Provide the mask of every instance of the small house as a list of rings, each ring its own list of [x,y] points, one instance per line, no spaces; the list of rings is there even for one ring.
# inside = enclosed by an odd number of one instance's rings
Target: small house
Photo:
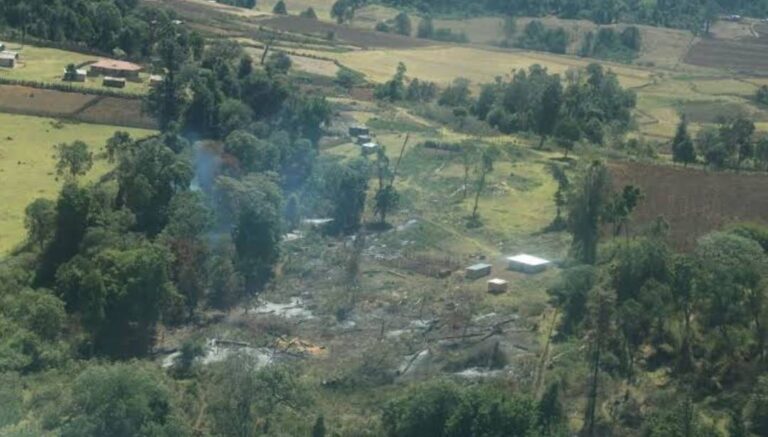
[[[491,274],[492,266],[489,264],[483,263],[479,263],[466,268],[465,275],[466,279],[478,279],[487,276]]]
[[[14,51],[2,50],[1,52],[0,50],[0,55],[9,56],[7,57],[12,57],[16,60],[18,60],[20,59],[20,55],[18,52]]]
[[[494,294],[501,294],[507,292],[508,288],[508,281],[499,278],[495,278],[488,281],[488,292]]]
[[[106,59],[102,59],[90,65],[90,75],[97,76],[101,75],[116,78],[125,78],[135,80],[139,80],[139,74],[143,69],[143,67],[129,62]]]
[[[103,87],[118,88],[124,88],[126,85],[126,80],[125,78],[121,78],[106,76],[108,77],[104,77],[103,82]]]
[[[355,126],[351,126],[349,129],[349,135],[354,138],[355,138],[362,135],[366,135],[370,136],[370,131],[367,127],[356,125]]]
[[[508,268],[511,270],[527,273],[538,273],[547,269],[551,263],[550,261],[537,257],[525,254],[522,254],[507,258],[508,264]]]
[[[374,153],[378,150],[380,146],[377,143],[373,142],[367,142],[369,143],[362,144],[361,147],[364,154],[369,154]]]
[[[15,68],[17,60],[18,59],[14,56],[10,55],[3,54],[5,53],[0,53],[0,67],[5,68]]]
[[[364,144],[373,142],[372,137],[369,135],[360,135],[356,137],[356,142],[359,146]]]
[[[163,80],[163,76],[159,75],[151,75],[149,78],[149,85],[152,87],[156,87],[162,84],[164,79]]]

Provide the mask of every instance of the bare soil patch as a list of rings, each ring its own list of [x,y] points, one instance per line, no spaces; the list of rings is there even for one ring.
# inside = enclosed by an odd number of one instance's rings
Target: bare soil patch
[[[0,112],[28,115],[70,119],[90,123],[153,129],[157,127],[155,121],[141,112],[141,100],[135,99],[98,96],[80,93],[72,93],[46,89],[42,89],[20,86],[2,85],[0,89]]]
[[[636,231],[661,216],[670,224],[670,241],[680,249],[691,249],[699,237],[733,222],[744,221],[754,221],[765,222],[768,215],[768,176],[761,174],[706,171],[699,169],[636,163],[613,163],[610,165],[615,187],[619,188],[629,184],[640,187],[645,196],[633,216],[633,229]]]
[[[755,26],[760,36],[738,39],[729,39],[711,38],[703,39],[693,46],[686,56],[684,61],[688,64],[700,66],[725,69],[742,72],[768,74],[768,26]]]
[[[279,30],[289,32],[324,36],[330,32],[334,33],[336,39],[364,48],[404,48],[423,47],[433,45],[430,41],[398,35],[371,31],[315,20],[294,16],[281,16],[259,21],[260,24]]]

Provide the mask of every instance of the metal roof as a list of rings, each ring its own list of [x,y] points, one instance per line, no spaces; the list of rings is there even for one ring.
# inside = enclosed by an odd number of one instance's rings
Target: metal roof
[[[535,256],[524,254],[521,254],[514,256],[506,258],[509,262],[513,262],[530,266],[539,266],[543,265],[550,264],[550,261]]]

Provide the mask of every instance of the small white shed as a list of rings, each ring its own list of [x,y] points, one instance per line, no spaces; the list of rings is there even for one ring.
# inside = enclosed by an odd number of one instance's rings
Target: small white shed
[[[511,270],[527,273],[538,273],[544,271],[550,266],[551,262],[545,259],[526,254],[518,254],[520,255],[512,256],[507,258],[508,264],[508,268]]]
[[[367,142],[369,143],[362,144],[361,147],[364,154],[367,154],[374,153],[378,150],[380,146],[377,143],[373,142]]]

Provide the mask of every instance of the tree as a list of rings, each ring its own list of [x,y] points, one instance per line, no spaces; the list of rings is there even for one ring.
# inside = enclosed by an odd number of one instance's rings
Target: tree
[[[768,434],[768,376],[760,376],[754,388],[747,405],[747,414],[749,429],[756,435],[764,435]]]
[[[370,172],[368,162],[363,159],[358,159],[348,163],[330,167],[327,171],[325,191],[328,198],[332,200],[332,216],[334,220],[329,229],[331,233],[336,234],[342,233],[347,235],[353,233],[359,228],[362,216],[364,211]]]
[[[460,107],[469,106],[471,97],[470,82],[467,78],[456,78],[450,86],[446,87],[440,95],[437,103],[443,106]]]
[[[217,364],[212,370],[213,383],[207,396],[208,404],[207,411],[218,434],[228,437],[239,437],[261,435],[287,435],[291,433],[281,433],[273,420],[277,414],[291,414],[294,421],[302,419],[302,412],[311,403],[306,395],[306,389],[301,385],[295,372],[286,367],[273,365],[260,369],[257,358],[248,354],[236,354]]]
[[[332,19],[333,17],[339,25],[345,22],[349,22],[353,19],[357,9],[363,6],[366,0],[338,0],[332,5],[330,13]]]
[[[631,185],[626,185],[620,193],[616,193],[610,197],[604,208],[602,221],[614,225],[613,236],[619,236],[623,228],[628,236],[629,234],[628,224],[631,214],[642,199],[643,195],[640,189]]]
[[[699,152],[703,157],[707,165],[717,168],[723,168],[725,165],[728,157],[728,153],[724,145],[716,128],[712,127],[703,127],[697,134],[695,142]]]
[[[417,30],[417,38],[429,39],[433,38],[435,32],[432,18],[429,16],[425,16],[420,20]]]
[[[759,103],[764,105],[768,105],[768,85],[762,85],[756,92],[755,96],[755,100]]]
[[[680,255],[675,258],[672,265],[672,274],[671,287],[673,304],[675,311],[681,315],[683,322],[683,335],[676,365],[678,371],[684,373],[692,371],[694,367],[692,350],[693,342],[693,333],[692,324],[694,311],[698,303],[698,295],[694,287],[694,281],[696,274],[696,267],[693,261],[688,257],[684,255]]]
[[[592,437],[596,435],[596,413],[598,406],[599,380],[599,373],[601,364],[602,354],[609,344],[615,324],[615,316],[614,312],[616,295],[612,291],[596,288],[590,292],[587,304],[588,314],[587,322],[589,330],[589,353],[590,379],[585,418],[582,432],[584,436]]]
[[[378,215],[380,224],[385,225],[388,212],[395,208],[399,201],[399,194],[394,186],[394,173],[390,168],[390,162],[383,147],[381,147],[376,151],[377,158],[375,163],[379,184],[374,199],[374,213]]]
[[[394,21],[395,31],[399,34],[407,36],[410,36],[412,32],[412,26],[410,18],[405,12],[401,12],[395,17]]]
[[[179,292],[183,296],[188,318],[192,318],[195,310],[202,299],[208,284],[207,271],[200,266],[205,265],[208,254],[207,245],[203,238],[213,225],[213,215],[201,193],[197,192],[181,192],[172,199],[169,209],[169,222],[162,233],[167,245],[174,254],[174,261],[172,269],[172,276]]]
[[[129,133],[124,131],[117,131],[113,136],[108,139],[105,147],[107,158],[110,163],[113,163],[121,157],[129,153],[130,149],[134,142]]]
[[[164,247],[150,242],[123,249],[104,249],[91,260],[79,255],[59,268],[56,274],[56,290],[63,296],[69,310],[80,314],[87,331],[91,334],[95,351],[116,358],[130,358],[147,354],[155,340],[155,328],[161,314],[168,304],[179,297],[171,281],[171,253]]]
[[[672,142],[672,146],[673,162],[682,163],[686,166],[691,163],[696,163],[696,152],[687,128],[688,124],[685,116],[683,116],[677,128],[676,134]]]
[[[232,226],[231,232],[236,254],[235,265],[237,270],[243,278],[246,292],[252,294],[258,292],[272,277],[274,265],[279,257],[279,243],[281,239],[281,225],[282,195],[280,189],[270,177],[262,174],[251,174],[241,181],[221,176],[217,181],[217,194],[219,209],[226,219],[231,220]]]
[[[567,224],[562,215],[562,211],[566,204],[566,193],[568,192],[570,185],[570,181],[563,167],[554,164],[550,166],[551,174],[558,184],[558,188],[554,195],[554,201],[556,208],[556,214],[555,218],[548,228],[553,231],[563,230],[567,228]]]
[[[482,153],[480,163],[478,170],[479,175],[471,218],[471,223],[477,223],[479,219],[478,213],[479,201],[481,193],[484,191],[486,184],[486,179],[488,174],[493,171],[494,162],[498,159],[500,153],[499,149],[494,146],[488,146]]]
[[[66,68],[65,73],[63,79],[65,81],[76,81],[78,75],[77,68],[75,64],[68,64]]]
[[[210,307],[222,310],[228,310],[234,306],[245,290],[242,278],[236,270],[230,256],[220,254],[213,256],[210,262],[209,273],[210,284],[209,293],[207,297],[207,302]]]
[[[57,174],[60,176],[66,175],[73,178],[86,174],[93,167],[93,155],[88,149],[88,145],[81,141],[75,141],[71,143],[61,143],[56,146],[57,164],[56,163]]]
[[[582,171],[579,177],[573,185],[568,197],[568,227],[573,237],[572,252],[576,259],[585,264],[595,264],[597,257],[597,248],[599,237],[599,227],[610,192],[610,176],[608,170],[602,162],[594,161]]]
[[[284,1],[283,0],[279,0],[274,6],[272,11],[274,14],[283,15],[287,15],[288,13],[286,5]]]
[[[122,155],[119,160],[116,171],[118,184],[117,203],[118,207],[125,206],[136,215],[136,228],[152,236],[160,233],[167,223],[170,202],[176,193],[188,190],[193,176],[192,168],[188,163],[159,141],[153,139],[136,142],[131,149],[131,153]]]
[[[172,394],[164,380],[162,373],[137,363],[90,366],[76,378],[73,384],[72,400],[69,406],[70,413],[67,421],[63,427],[62,435],[66,437],[97,437],[101,436],[128,437],[142,435],[176,435],[180,436],[189,435],[188,431],[176,415]]]
[[[310,7],[300,13],[300,17],[316,20],[318,18],[316,13],[314,9]]]
[[[744,160],[752,158],[754,154],[754,149],[752,141],[752,136],[755,130],[754,122],[742,116],[738,116],[721,124],[719,130],[719,134],[729,159],[733,162],[738,170]]]
[[[266,70],[270,75],[281,74],[283,75],[288,73],[292,65],[292,61],[290,57],[283,52],[279,51],[280,52],[273,52],[269,57],[265,65]]]
[[[398,65],[396,73],[391,80],[377,86],[374,91],[374,97],[378,99],[393,101],[391,102],[402,100],[405,96],[405,74],[407,69],[404,63],[400,62]]]
[[[185,110],[186,102],[186,92],[185,85],[181,79],[180,74],[183,65],[189,57],[188,48],[181,44],[177,35],[167,35],[158,44],[159,61],[157,66],[166,73],[161,84],[151,89],[145,101],[145,109],[156,118],[162,132],[174,123],[178,122]]]
[[[558,75],[553,75],[541,96],[541,100],[535,128],[536,133],[540,135],[539,148],[542,148],[547,137],[553,133],[558,123],[562,102],[562,86]]]
[[[321,414],[314,423],[312,430],[312,437],[326,437],[326,428],[324,418]]]
[[[563,149],[565,158],[568,158],[569,152],[572,151],[576,143],[581,140],[582,132],[578,124],[573,119],[569,118],[562,119],[561,117],[556,126],[554,131],[554,135],[559,146]]]
[[[44,249],[46,243],[53,237],[56,227],[56,217],[55,202],[47,199],[38,198],[28,205],[25,210],[25,218],[24,223],[27,230],[28,240],[38,246],[41,251]]]

